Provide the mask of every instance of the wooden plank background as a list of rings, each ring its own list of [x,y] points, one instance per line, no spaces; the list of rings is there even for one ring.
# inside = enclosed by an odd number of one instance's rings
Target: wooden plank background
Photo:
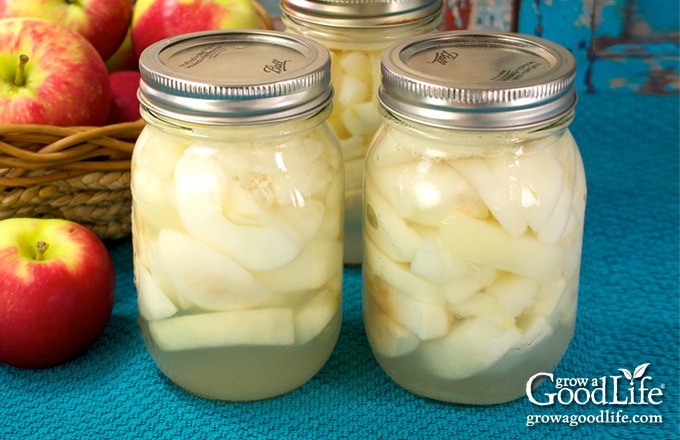
[[[446,9],[442,29],[484,29],[517,32],[540,36],[559,43],[571,51],[577,59],[577,87],[581,93],[595,93],[599,90],[614,89],[635,93],[666,94],[680,94],[680,39],[679,34],[680,16],[678,0],[446,0]],[[261,0],[261,1],[280,27],[278,0]]]

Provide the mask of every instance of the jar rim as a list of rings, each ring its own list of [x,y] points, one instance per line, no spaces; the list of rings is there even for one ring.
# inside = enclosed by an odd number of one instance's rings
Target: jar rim
[[[393,27],[398,26],[411,25],[430,20],[443,12],[444,5],[443,0],[280,0],[280,7],[282,14],[303,23],[327,27],[350,28]]]
[[[405,39],[387,48],[382,57],[381,64],[382,80],[378,95],[379,103],[396,116],[430,125],[468,129],[502,130],[512,128],[524,128],[551,123],[574,109],[577,99],[574,82],[576,65],[573,55],[565,48],[546,39],[517,33],[490,31],[444,31]]]
[[[287,34],[279,31],[240,29],[204,31],[180,35],[157,42],[145,49],[141,55],[139,64],[141,76],[138,97],[141,105],[150,108],[153,112],[173,119],[199,123],[222,124],[254,123],[285,120],[317,112],[332,101],[333,89],[330,80],[330,54],[324,46],[307,37]]]

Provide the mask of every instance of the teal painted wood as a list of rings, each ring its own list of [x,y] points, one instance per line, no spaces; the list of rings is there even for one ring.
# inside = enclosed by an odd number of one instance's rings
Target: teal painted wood
[[[581,1],[557,0],[520,0],[518,15],[517,31],[543,37],[561,44],[573,52],[577,60],[578,70],[576,81],[580,91],[591,92],[606,89],[621,89],[638,93],[679,94],[680,51],[678,41],[679,14],[677,0],[662,0],[651,2],[628,0],[585,0]]]

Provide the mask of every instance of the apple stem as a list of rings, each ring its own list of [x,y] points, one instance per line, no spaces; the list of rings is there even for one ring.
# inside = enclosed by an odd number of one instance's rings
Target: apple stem
[[[43,241],[38,241],[36,245],[36,255],[35,260],[38,261],[43,261],[45,252],[48,250],[49,246],[50,245]]]
[[[27,55],[21,54],[19,57],[16,74],[15,73],[14,84],[17,86],[23,86],[25,83],[25,67],[29,59]]]

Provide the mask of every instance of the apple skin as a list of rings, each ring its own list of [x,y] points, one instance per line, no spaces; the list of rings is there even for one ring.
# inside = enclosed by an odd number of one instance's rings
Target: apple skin
[[[121,70],[109,74],[109,78],[112,95],[112,99],[107,124],[113,124],[123,122],[130,122],[135,121],[141,118],[140,111],[140,104],[137,96],[137,92],[141,76],[140,72],[135,70]]]
[[[82,0],[76,1],[54,0],[0,0],[0,18],[37,18],[59,23],[79,33],[92,43],[104,60],[111,56],[120,45],[129,26],[132,12],[132,0]]]
[[[131,27],[128,27],[128,29],[123,40],[114,54],[105,60],[105,64],[109,72],[112,72],[126,70],[138,70],[138,60],[134,53],[132,45],[132,38]]]
[[[111,93],[106,66],[96,50],[83,36],[61,25],[43,20],[30,18],[0,19],[0,79],[2,86],[0,90],[0,124],[40,124],[64,126],[98,126],[106,123],[111,99]],[[19,86],[14,83],[20,55],[28,55],[28,61],[25,67],[25,83]]]
[[[110,318],[114,302],[115,280],[114,267],[105,245],[93,232],[77,223],[61,219],[10,218],[0,221],[0,362],[23,368],[44,368],[58,365],[76,357],[87,349],[99,337]],[[36,245],[37,241],[43,241],[49,245],[41,261],[36,261]]]
[[[256,29],[260,27],[256,10],[250,0],[137,0],[133,8],[132,21],[132,35],[133,47],[137,60],[146,47],[165,38],[187,33],[208,30],[231,29]]]

